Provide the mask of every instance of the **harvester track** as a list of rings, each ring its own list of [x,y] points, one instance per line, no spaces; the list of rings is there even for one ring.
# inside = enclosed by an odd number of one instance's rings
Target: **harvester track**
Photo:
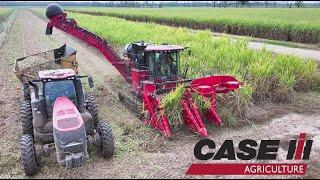
[[[118,95],[119,101],[127,107],[142,121],[144,116],[143,115],[143,103],[140,98],[139,98],[131,93],[127,93],[119,92]]]

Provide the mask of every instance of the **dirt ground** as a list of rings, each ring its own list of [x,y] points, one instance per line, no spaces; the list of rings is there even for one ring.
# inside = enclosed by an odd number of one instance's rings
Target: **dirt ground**
[[[21,130],[19,118],[19,105],[22,99],[22,92],[21,85],[12,72],[14,59],[59,47],[66,43],[77,49],[77,57],[79,64],[80,72],[92,75],[96,83],[95,94],[99,100],[100,116],[111,123],[116,138],[116,153],[114,159],[103,159],[93,149],[90,154],[90,158],[84,166],[79,168],[68,170],[58,165],[53,154],[50,158],[41,159],[40,171],[34,178],[161,178],[201,178],[201,176],[186,176],[185,173],[191,163],[196,162],[193,152],[193,148],[200,138],[186,130],[175,134],[172,139],[166,139],[150,128],[142,125],[135,115],[120,103],[115,95],[116,90],[109,84],[125,85],[124,81],[110,64],[96,50],[56,29],[51,37],[45,35],[46,22],[28,11],[22,9],[17,15],[13,25],[0,51],[0,74],[1,78],[0,85],[0,178],[25,178],[20,161],[20,150],[19,139],[21,135]],[[300,132],[306,132],[309,138],[314,140],[309,163],[309,170],[306,177],[313,178],[320,178],[320,132],[320,95],[316,93],[310,93],[297,97],[294,104],[265,104],[251,109],[254,119],[260,118],[259,123],[252,122],[247,125],[234,129],[223,127],[214,127],[208,123],[208,130],[209,138],[221,145],[225,139],[233,139],[236,145],[239,141],[249,138],[257,140],[266,139],[280,139],[283,144],[279,150],[278,162],[285,159],[286,144],[291,139],[296,138]],[[256,177],[267,178],[304,178],[300,176],[279,176],[275,177],[257,176],[236,176],[236,178],[252,178]],[[229,178],[232,176],[205,176],[209,178]]]
[[[274,53],[279,54],[294,55],[303,58],[310,59],[314,59],[318,61],[320,61],[320,52],[319,50],[296,48],[290,47],[286,47],[278,45],[267,44],[259,42],[249,42],[249,47],[253,49],[261,49],[265,47],[268,50]]]

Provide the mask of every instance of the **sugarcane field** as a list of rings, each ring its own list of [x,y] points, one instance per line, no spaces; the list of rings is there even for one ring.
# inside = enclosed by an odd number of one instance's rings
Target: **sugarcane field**
[[[0,143],[0,179],[7,179],[125,179],[205,179],[320,179],[320,1],[0,1],[0,8]]]

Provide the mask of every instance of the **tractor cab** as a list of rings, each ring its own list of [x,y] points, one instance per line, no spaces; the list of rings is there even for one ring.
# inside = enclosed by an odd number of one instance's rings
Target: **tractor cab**
[[[55,101],[58,97],[66,97],[69,99],[77,106],[78,104],[76,89],[75,85],[76,79],[76,74],[74,70],[70,69],[58,69],[54,70],[48,70],[40,71],[39,74],[39,78],[43,85],[43,91],[47,112],[47,114],[52,115],[53,105]]]

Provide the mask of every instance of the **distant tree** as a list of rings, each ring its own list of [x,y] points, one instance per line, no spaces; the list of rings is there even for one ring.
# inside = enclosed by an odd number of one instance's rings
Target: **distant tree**
[[[292,3],[289,3],[289,8],[292,8]]]
[[[267,9],[268,5],[268,1],[265,1],[265,6]]]
[[[297,8],[303,7],[303,1],[296,1],[295,4]]]
[[[223,6],[224,8],[228,7],[229,3],[229,1],[223,1]]]
[[[249,3],[249,1],[238,1],[240,5],[241,8]]]

